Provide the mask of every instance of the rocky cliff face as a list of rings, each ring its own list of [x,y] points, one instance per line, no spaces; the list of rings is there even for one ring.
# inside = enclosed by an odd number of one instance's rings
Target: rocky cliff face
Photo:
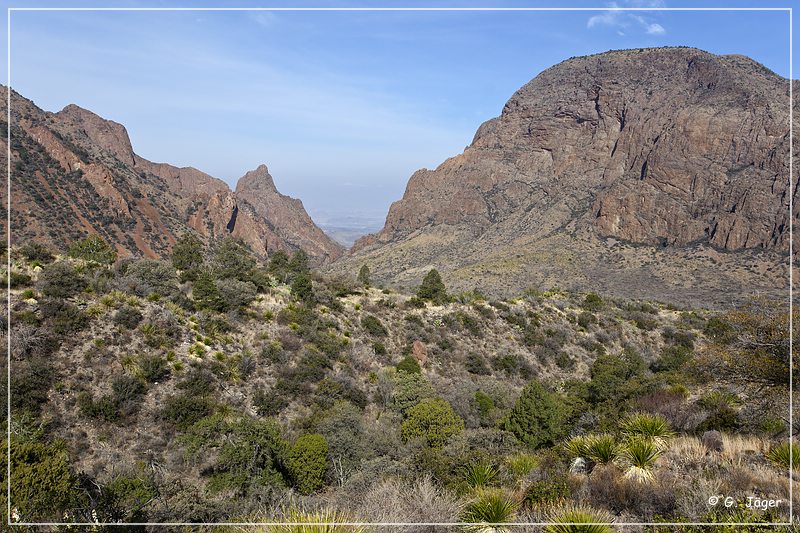
[[[776,268],[788,248],[790,187],[788,174],[789,82],[744,56],[717,56],[689,47],[611,52],[568,60],[541,73],[512,96],[499,117],[482,124],[465,153],[447,160],[435,170],[420,170],[410,178],[403,198],[392,205],[383,231],[357,241],[350,264],[369,261],[377,275],[394,282],[410,282],[422,269],[437,266],[450,273],[451,284],[499,284],[515,290],[536,283],[583,286],[592,284],[614,291],[617,282],[603,274],[607,261],[627,259],[640,276],[642,263],[665,284],[677,278],[671,266],[707,271],[717,260],[733,268],[757,256]],[[705,273],[680,283],[681,290],[707,281]],[[552,270],[560,255],[581,262]],[[745,288],[747,283],[736,283],[729,290]],[[778,275],[767,284],[780,285]],[[619,278],[618,268],[608,273]]]
[[[178,168],[167,164],[151,162],[135,154],[124,126],[102,118],[73,104],[56,113],[44,112],[28,100],[12,91],[12,236],[15,242],[36,239],[60,248],[89,233],[98,233],[114,244],[123,255],[165,256],[179,235],[192,230],[207,241],[230,234],[241,238],[260,256],[279,249],[293,251],[302,248],[319,263],[329,262],[342,254],[342,248],[315,226],[299,201],[279,194],[269,177],[270,186],[234,192],[222,181],[193,168]],[[6,107],[2,105],[2,123],[5,128]],[[1,149],[6,150],[4,134]]]

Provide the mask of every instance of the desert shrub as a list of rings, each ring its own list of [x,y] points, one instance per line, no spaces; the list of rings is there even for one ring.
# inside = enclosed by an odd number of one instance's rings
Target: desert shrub
[[[419,374],[421,373],[421,368],[419,364],[416,359],[412,356],[406,356],[397,364],[396,368],[398,372],[414,373]]]
[[[369,287],[371,285],[370,274],[370,270],[366,264],[363,264],[360,269],[357,278],[358,283],[365,287]]]
[[[594,312],[598,311],[603,308],[604,303],[601,297],[595,293],[588,293],[585,297],[582,303],[582,307],[586,310],[590,312]]]
[[[639,329],[646,331],[654,331],[658,326],[658,321],[651,315],[645,312],[637,311],[630,313],[628,317],[635,325]]]
[[[370,335],[377,337],[385,337],[388,333],[388,332],[383,324],[378,318],[373,315],[365,315],[361,320],[361,324],[365,331]]]
[[[217,311],[221,311],[225,309],[225,302],[214,278],[209,272],[203,271],[198,276],[192,287],[192,297],[196,305],[200,309],[204,309]]]
[[[158,494],[155,483],[141,475],[134,476],[118,475],[104,487],[104,496],[101,506],[104,512],[108,513],[112,519],[128,522],[132,521],[139,522],[146,521],[147,516],[144,509]]]
[[[393,388],[391,396],[391,404],[393,408],[405,414],[422,400],[435,397],[435,393],[429,381],[421,373],[396,372],[392,378]]]
[[[15,441],[11,443],[9,460],[11,470],[10,485],[11,500],[19,515],[21,521],[61,521],[65,512],[86,503],[82,501],[81,493],[78,489],[78,479],[70,470],[70,461],[65,447],[62,442],[45,443],[33,441]]]
[[[669,345],[682,347],[690,351],[694,349],[694,344],[695,336],[691,331],[680,330],[670,327],[666,327],[662,332],[662,337]]]
[[[557,395],[545,389],[539,381],[533,380],[527,385],[506,419],[502,423],[503,429],[511,432],[522,442],[534,448],[554,444],[563,434],[565,430],[564,423],[565,413]]]
[[[732,340],[731,335],[733,333],[734,329],[731,323],[721,316],[714,316],[707,320],[703,329],[705,335],[710,338],[717,341],[724,342]]]
[[[314,292],[312,280],[309,275],[304,272],[302,272],[294,276],[291,285],[291,293],[298,299],[307,303],[313,302],[314,298]]]
[[[595,360],[590,369],[591,380],[588,385],[587,398],[590,403],[596,406],[596,409],[610,421],[619,417],[620,412],[624,410],[632,399],[651,391],[654,385],[646,374],[646,366],[642,357],[628,349],[621,354],[611,354],[599,355]]]
[[[116,311],[112,319],[115,324],[122,326],[128,329],[135,329],[143,319],[142,313],[137,309],[127,305],[125,305]]]
[[[409,308],[414,309],[421,309],[426,307],[425,300],[416,296],[413,296],[407,300],[405,305]]]
[[[434,448],[441,448],[449,438],[461,432],[464,427],[464,422],[453,410],[449,403],[441,399],[429,398],[422,400],[416,405],[408,409],[407,416],[401,425],[401,435],[404,442],[420,438],[430,446]]]
[[[494,400],[487,394],[479,390],[475,392],[473,399],[481,420],[482,422],[488,420],[490,416],[495,409],[496,408]]]
[[[170,375],[170,371],[166,361],[160,355],[145,355],[139,359],[139,367],[141,371],[142,378],[149,383],[154,383],[162,380]]]
[[[479,354],[474,352],[467,355],[465,362],[465,367],[468,373],[479,375],[487,375],[491,373],[490,369],[488,367],[484,358]]]
[[[379,342],[381,341],[376,341],[372,343],[373,352],[377,355],[379,356],[386,355],[388,352],[384,344],[385,343]]]
[[[30,286],[32,281],[31,276],[25,273],[16,270],[12,270],[9,277],[10,286],[13,289]]]
[[[491,361],[492,366],[495,370],[502,371],[511,376],[519,375],[524,379],[530,379],[533,374],[533,370],[524,358],[519,354],[506,354],[496,358]]]
[[[107,243],[98,235],[94,234],[85,239],[73,242],[69,248],[68,255],[73,258],[80,259],[105,265],[113,264],[116,260],[117,256],[116,250]]]
[[[256,266],[256,260],[250,248],[240,239],[229,236],[217,243],[213,254],[212,265],[212,269],[215,276],[220,279],[230,278],[242,281],[249,281]]]
[[[177,388],[183,391],[190,396],[202,397],[214,393],[216,389],[216,381],[212,373],[204,368],[194,367],[187,375],[184,379],[177,384]]]
[[[545,504],[553,504],[567,500],[571,494],[571,488],[564,474],[551,474],[531,482],[525,491],[523,499],[523,503],[530,507],[539,506]]]
[[[53,253],[43,244],[31,241],[20,247],[20,252],[24,258],[31,262],[34,262],[42,264],[46,264],[51,262],[55,259]]]
[[[301,493],[309,494],[318,490],[324,485],[324,480],[328,465],[328,443],[321,434],[307,434],[299,437],[291,447],[288,452],[286,463],[291,478],[294,485]]]
[[[61,335],[66,335],[77,332],[85,328],[88,324],[89,320],[87,314],[75,305],[67,301],[53,298],[47,298],[40,301],[40,307],[43,317],[51,326],[54,332]]]
[[[161,418],[169,422],[180,430],[186,430],[194,424],[204,418],[212,414],[214,410],[214,405],[212,401],[204,396],[199,396],[190,395],[185,392],[181,394],[168,397],[161,412]]]
[[[584,311],[578,315],[577,321],[579,326],[586,329],[592,325],[597,323],[597,318],[592,312]]]
[[[442,280],[440,275],[436,269],[432,269],[427,273],[418,289],[416,293],[418,299],[431,301],[437,304],[445,303],[448,299],[446,288]]]
[[[41,413],[41,408],[48,400],[48,395],[55,378],[55,372],[49,362],[42,358],[37,357],[22,361],[14,361],[11,379],[11,408],[16,415],[26,411],[37,417]]]
[[[192,233],[187,232],[179,238],[173,246],[171,256],[171,263],[175,269],[181,271],[181,281],[192,281],[196,279],[203,264],[204,260],[204,243]]]
[[[318,383],[315,398],[317,404],[324,408],[329,408],[338,401],[345,400],[356,406],[363,408],[368,403],[365,393],[352,381],[345,378],[340,378],[337,380],[326,378]]]
[[[613,523],[613,517],[604,511],[600,511],[587,506],[575,505],[570,505],[553,511],[548,518],[552,524],[545,527],[544,531],[547,533],[614,533],[614,528],[604,524]]]
[[[112,383],[112,393],[113,403],[117,412],[124,417],[133,415],[139,408],[146,392],[144,384],[139,380],[131,376],[123,375],[114,379]]]
[[[142,297],[146,297],[154,294],[169,298],[178,292],[178,279],[174,269],[169,263],[160,260],[146,259],[139,259],[129,263],[124,275],[117,281],[117,287],[122,291]]]
[[[650,364],[650,369],[654,372],[661,372],[678,370],[692,358],[692,349],[681,345],[667,346],[662,351],[660,357]]]
[[[103,420],[109,422],[116,422],[120,416],[112,397],[107,395],[99,397],[96,401],[89,392],[81,392],[77,398],[77,405],[82,415],[88,418]]]
[[[275,416],[282,410],[289,405],[289,400],[286,382],[283,380],[278,380],[275,387],[271,389],[256,391],[253,398],[253,405],[256,411],[260,416],[265,417]]]
[[[217,281],[216,285],[223,303],[223,309],[228,310],[246,307],[256,298],[257,288],[251,281],[241,281],[237,279],[230,278]]]
[[[360,410],[348,401],[337,401],[331,408],[324,412],[322,419],[316,424],[316,430],[326,439],[328,446],[328,454],[330,458],[332,475],[341,486],[346,480],[360,465],[361,460],[366,456],[367,449],[371,447],[367,441],[367,437],[362,420],[362,414]]]
[[[40,290],[44,295],[58,298],[67,298],[75,295],[85,290],[88,286],[88,282],[84,276],[77,271],[71,263],[64,261],[59,261],[45,266],[39,276],[38,285]]]

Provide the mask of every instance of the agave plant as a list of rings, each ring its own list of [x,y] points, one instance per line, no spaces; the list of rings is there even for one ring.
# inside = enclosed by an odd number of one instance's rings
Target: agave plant
[[[466,524],[463,528],[472,533],[509,533],[509,527],[502,524],[512,521],[516,515],[518,504],[499,489],[482,489],[477,493],[476,498],[465,507],[461,518]]]
[[[599,511],[587,506],[576,505],[560,509],[551,514],[549,520],[553,523],[544,528],[545,533],[614,533],[614,528],[607,524],[613,523],[613,518],[607,513],[603,511]]]
[[[771,448],[766,455],[766,458],[773,463],[782,468],[787,469],[791,466],[793,470],[800,471],[800,448],[796,445],[792,445],[787,441]]]
[[[487,486],[498,476],[498,469],[492,464],[484,462],[480,462],[465,466],[464,473],[466,480],[470,487],[475,488],[482,488]]]
[[[628,439],[622,448],[619,456],[619,460],[625,468],[625,477],[640,482],[649,482],[653,480],[653,468],[655,463],[662,453],[662,449],[651,439],[639,437],[633,437]]]
[[[619,446],[613,435],[604,434],[593,435],[588,438],[586,444],[586,451],[587,455],[594,463],[602,465],[609,464],[615,461],[619,454]]]
[[[666,447],[666,441],[675,435],[670,429],[668,423],[661,415],[653,415],[645,413],[637,413],[632,415],[620,422],[620,431],[627,437],[642,437],[651,440],[662,450]]]

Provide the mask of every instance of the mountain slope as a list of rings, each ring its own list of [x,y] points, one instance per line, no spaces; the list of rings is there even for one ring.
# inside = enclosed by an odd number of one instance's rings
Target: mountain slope
[[[243,188],[234,192],[222,181],[193,168],[178,168],[167,164],[151,162],[135,154],[125,127],[72,104],[57,113],[45,112],[12,90],[12,234],[15,242],[33,239],[61,248],[89,233],[99,233],[125,255],[165,256],[179,235],[191,230],[207,241],[230,234],[241,238],[259,255],[278,249],[290,251],[302,248],[319,263],[329,262],[342,254],[342,248],[323,233],[312,221],[299,201],[279,194],[263,165],[241,179],[251,184],[255,175],[268,186]],[[3,119],[7,111],[3,104]]]
[[[337,266],[343,271],[367,262],[378,279],[401,284],[417,283],[425,269],[438,266],[452,286],[514,292],[532,284],[598,289],[635,297],[655,297],[709,303],[722,291],[722,300],[747,289],[778,290],[786,283],[782,264],[788,247],[788,82],[743,56],[717,56],[688,47],[618,51],[567,60],[541,73],[512,96],[499,117],[483,123],[465,152],[444,162],[435,170],[421,169],[410,178],[403,198],[391,206],[384,229],[355,243],[352,256]]]

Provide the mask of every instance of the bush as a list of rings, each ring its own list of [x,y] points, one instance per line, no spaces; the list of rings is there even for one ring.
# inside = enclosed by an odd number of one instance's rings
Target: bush
[[[318,490],[324,485],[324,479],[328,466],[328,443],[321,434],[307,434],[299,437],[289,451],[287,458],[287,467],[295,487],[303,494],[309,494]]]
[[[220,279],[230,278],[242,281],[250,281],[253,271],[256,266],[256,260],[248,246],[240,239],[228,236],[223,239],[218,244],[214,254],[212,267],[215,276]]]
[[[392,406],[399,411],[404,414],[423,399],[432,398],[436,395],[430,383],[422,374],[402,372],[397,372],[392,379],[394,387],[391,398]]]
[[[416,296],[422,300],[428,300],[438,304],[444,303],[448,300],[446,289],[440,275],[436,269],[432,269],[427,273],[417,291]]]
[[[21,414],[26,411],[35,416],[39,415],[42,407],[48,400],[48,395],[55,377],[55,373],[49,363],[44,359],[36,357],[29,360],[14,362],[11,378],[11,408],[15,415]]]
[[[104,265],[109,265],[114,263],[117,258],[117,251],[107,243],[103,238],[96,234],[94,234],[85,239],[73,242],[70,246],[68,253],[69,257],[97,263]]]
[[[534,448],[554,444],[564,433],[565,411],[557,395],[546,390],[539,381],[533,380],[525,388],[512,410],[502,424],[504,429],[513,433],[522,442]]]
[[[199,309],[205,309],[217,311],[222,311],[225,307],[225,303],[219,290],[216,281],[210,273],[204,271],[199,274],[196,280],[193,284],[192,291],[192,297]]]
[[[185,430],[200,420],[214,412],[214,404],[207,397],[198,397],[184,393],[179,395],[167,398],[161,414],[162,418],[170,422],[179,430]]]
[[[592,312],[598,311],[603,308],[604,303],[601,297],[595,293],[588,293],[585,297],[582,306],[585,310]]]
[[[363,264],[360,269],[357,278],[358,283],[365,287],[369,287],[371,283],[370,276],[370,271],[367,265]]]
[[[19,515],[21,521],[42,522],[47,521],[62,521],[65,512],[83,503],[79,495],[77,478],[72,474],[68,455],[63,444],[59,442],[54,443],[24,442],[14,441],[10,447],[11,476],[10,481],[11,500]]]
[[[222,300],[224,309],[227,310],[242,308],[250,304],[256,298],[257,288],[251,281],[242,281],[235,279],[223,279],[216,282],[216,285]]]
[[[31,276],[25,273],[14,270],[12,270],[10,274],[10,279],[9,279],[11,288],[13,289],[30,286],[32,280]]]
[[[40,308],[43,316],[50,324],[54,332],[61,335],[66,335],[80,331],[88,325],[88,316],[83,311],[73,304],[64,300],[47,298],[40,303]]]
[[[39,276],[39,288],[43,295],[59,298],[67,298],[75,295],[85,290],[88,286],[88,282],[69,262],[63,261],[59,261],[45,267]]]
[[[308,303],[313,301],[314,297],[313,284],[310,277],[305,273],[303,272],[296,275],[292,281],[291,286],[291,292],[296,298],[304,302]]]
[[[542,479],[531,482],[525,492],[523,502],[527,505],[531,507],[539,506],[543,504],[553,504],[565,501],[570,497],[571,493],[570,487],[565,477],[561,475],[555,475],[553,476],[547,476]]]
[[[170,375],[170,371],[165,360],[158,355],[148,355],[141,358],[139,362],[139,367],[144,380],[150,383],[154,383],[162,380]]]
[[[465,367],[468,373],[479,375],[487,375],[491,373],[483,357],[477,353],[471,353],[466,356]]]
[[[368,334],[377,337],[385,337],[388,333],[386,329],[380,320],[376,317],[372,315],[365,315],[361,320],[361,324]]]
[[[137,309],[131,306],[125,305],[115,312],[113,319],[113,322],[128,329],[135,329],[143,319],[142,313]]]
[[[463,431],[464,422],[453,410],[449,403],[441,399],[428,398],[423,400],[408,410],[407,417],[401,424],[401,436],[404,442],[420,438],[432,448],[442,448],[449,438]]]
[[[192,233],[186,233],[177,240],[172,249],[171,260],[173,267],[181,272],[181,281],[195,280],[204,262],[204,244]]]
[[[50,263],[54,260],[54,256],[50,250],[43,244],[36,242],[28,242],[20,248],[20,253],[29,261],[44,264]]]
[[[414,373],[419,374],[421,373],[421,368],[419,364],[415,358],[411,356],[407,356],[397,364],[396,368],[398,372]]]
[[[146,393],[146,389],[141,381],[131,376],[122,375],[114,379],[112,386],[113,401],[116,409],[120,415],[124,417],[133,415],[140,408],[143,397]]]
[[[117,286],[122,291],[142,297],[146,297],[152,294],[168,297],[174,296],[178,291],[178,278],[172,265],[164,261],[149,259],[140,259],[128,263],[125,273],[117,282]]]

